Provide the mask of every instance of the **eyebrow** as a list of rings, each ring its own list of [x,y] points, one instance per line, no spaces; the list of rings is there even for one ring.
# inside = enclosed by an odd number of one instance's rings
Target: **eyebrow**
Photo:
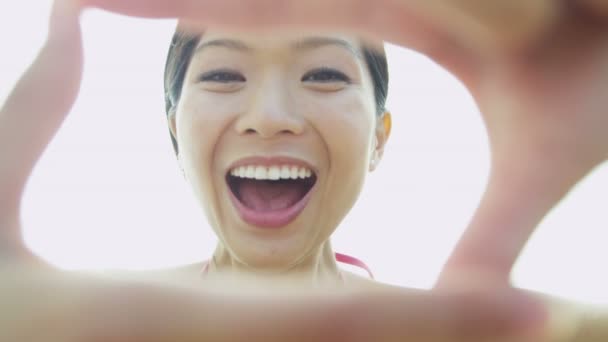
[[[295,50],[309,50],[326,46],[337,46],[346,50],[361,60],[362,56],[360,50],[356,48],[351,44],[347,41],[342,39],[325,37],[310,37],[297,41],[294,45]]]
[[[203,43],[197,47],[195,53],[199,53],[203,50],[210,47],[222,47],[239,51],[247,52],[252,50],[252,48],[248,46],[244,43],[240,41],[231,39],[217,39],[215,40],[211,40]]]
[[[309,37],[295,42],[292,46],[293,49],[298,50],[310,50],[327,46],[337,46],[346,50],[360,60],[363,58],[360,50],[355,47],[347,41],[342,39],[325,37]],[[195,53],[199,53],[204,50],[210,47],[221,47],[243,52],[250,52],[254,49],[241,41],[232,39],[218,39],[212,40],[203,43],[197,47]]]

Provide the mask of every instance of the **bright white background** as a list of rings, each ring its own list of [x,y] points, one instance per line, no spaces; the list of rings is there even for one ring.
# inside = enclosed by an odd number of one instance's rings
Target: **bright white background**
[[[81,95],[72,112],[36,168],[24,198],[23,215],[26,241],[33,250],[61,268],[116,268],[141,269],[161,267],[202,260],[210,256],[216,240],[181,175],[173,154],[164,116],[162,74],[167,49],[174,27],[174,21],[135,20],[91,10],[84,17],[86,68]],[[472,99],[458,81],[420,55],[397,47],[387,46],[391,77],[388,106],[394,115],[394,129],[382,165],[370,176],[358,203],[334,235],[334,249],[359,257],[369,264],[379,281],[428,289],[469,219],[482,193],[487,176],[489,158],[485,133]],[[608,240],[608,167],[604,165],[584,181],[547,217],[529,243],[514,272],[516,285],[588,302],[608,304],[608,249],[604,248]],[[12,85],[34,57],[46,34],[50,1],[0,1],[0,102],[4,100]]]

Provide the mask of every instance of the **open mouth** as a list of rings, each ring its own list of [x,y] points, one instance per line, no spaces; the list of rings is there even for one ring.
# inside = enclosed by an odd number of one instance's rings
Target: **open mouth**
[[[242,218],[249,223],[263,227],[279,227],[288,223],[296,217],[305,207],[316,182],[317,178],[315,172],[305,167],[287,166],[270,167],[258,166],[244,166],[230,170],[226,176],[226,181],[230,189],[233,201]]]

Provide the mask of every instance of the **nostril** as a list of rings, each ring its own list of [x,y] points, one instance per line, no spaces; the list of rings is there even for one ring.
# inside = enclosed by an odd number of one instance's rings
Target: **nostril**
[[[282,135],[291,135],[295,133],[291,130],[289,129],[285,129],[283,130],[282,130],[277,134]],[[252,128],[248,128],[250,129],[246,129],[244,132],[245,135],[258,134],[258,131]]]

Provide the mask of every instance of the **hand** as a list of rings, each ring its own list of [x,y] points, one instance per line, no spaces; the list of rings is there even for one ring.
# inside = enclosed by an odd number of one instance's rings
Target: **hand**
[[[608,1],[580,1],[571,3],[558,21],[536,43],[513,53],[469,59],[461,59],[455,71],[465,82],[478,102],[488,130],[492,156],[489,183],[481,203],[468,229],[447,263],[439,283],[459,281],[465,271],[472,279],[507,283],[512,266],[524,245],[542,218],[583,177],[608,158]]]
[[[83,62],[78,17],[80,10],[69,1],[57,1],[53,9],[48,39],[35,61],[22,77],[0,110],[0,194],[0,257],[6,257],[17,254],[21,257],[31,257],[22,244],[20,235],[19,208],[22,194],[27,180],[38,158],[66,116],[75,100],[79,89]]]
[[[13,184],[10,180],[25,180],[33,164],[69,109],[76,96],[82,63],[80,39],[76,16],[67,15],[68,20],[62,19],[59,24],[55,21],[49,40],[36,63],[20,83],[2,111],[0,118],[2,133],[12,133],[7,128],[20,128],[16,132],[25,133],[35,143],[29,146],[30,141],[18,140],[17,149],[28,158],[23,158],[9,151],[0,150],[0,157],[11,162],[20,167],[24,174],[11,170],[1,170],[0,180],[3,187],[12,191],[16,198],[20,195],[19,181]],[[389,336],[407,336],[418,341],[429,340],[427,336],[432,336],[433,341],[452,341],[463,335],[467,340],[473,341],[490,336],[504,336],[508,332],[486,331],[487,327],[500,323],[516,321],[524,310],[523,305],[514,307],[509,306],[510,302],[498,302],[493,305],[482,305],[482,309],[469,317],[470,307],[464,306],[475,298],[485,303],[500,293],[498,290],[489,297],[481,295],[455,296],[467,300],[456,301],[461,305],[452,305],[442,293],[435,297],[417,296],[401,296],[391,299],[392,306],[376,307],[379,317],[385,316],[387,322],[400,323],[400,326],[393,326],[395,334]],[[429,54],[447,59],[437,58],[445,65],[452,66],[455,73],[477,79],[474,74],[467,74],[462,70],[468,70],[466,66],[471,67],[472,59],[460,58],[478,53],[478,58],[488,58],[493,55],[492,49],[484,47],[490,42],[487,34],[471,33],[472,38],[471,43],[465,39],[466,20],[455,20],[453,26],[443,26],[437,18],[441,18],[442,8],[436,10],[431,6],[427,7],[421,2],[419,7],[408,8],[397,2],[387,5],[389,10],[378,15],[380,19],[384,14],[387,21],[376,19],[378,23],[384,23],[376,32],[373,28],[364,29],[365,33],[380,36],[393,37],[393,41],[419,48]],[[174,16],[163,14],[162,1],[158,1],[152,5],[148,2],[101,1],[105,7],[121,6],[131,14],[137,14],[149,16]],[[536,23],[527,33],[516,39],[508,39],[501,35],[506,33],[499,26],[490,31],[504,38],[505,51],[516,51],[536,40],[535,36],[539,35]],[[352,16],[349,22],[346,17],[336,24],[330,21],[335,13],[327,11],[328,16],[319,18],[311,17],[319,24],[333,25],[354,28],[357,22]],[[66,88],[56,87],[51,88],[48,81],[58,75],[66,76],[66,71],[72,86]],[[50,101],[51,106],[36,106],[36,101],[25,101],[24,94],[39,94],[41,100]],[[27,125],[28,116],[43,112],[48,115],[38,128],[31,122]],[[214,15],[219,20],[236,15],[259,15],[259,13],[237,9],[236,12],[222,12],[225,17]],[[411,19],[410,24],[418,30],[406,30],[402,21],[408,14]],[[207,3],[200,1],[194,3],[213,9],[214,5],[231,3],[227,2]],[[414,336],[411,331],[415,326],[405,324],[408,322],[423,322],[427,325],[418,326]],[[60,66],[47,59],[61,52]],[[168,4],[164,9],[179,8],[177,0]],[[390,6],[400,9],[401,19],[392,11]],[[301,17],[301,21],[294,24],[307,25],[305,17]],[[246,25],[256,25],[256,20],[244,21]],[[324,4],[309,3],[311,9]],[[473,14],[473,18],[484,19],[479,13]],[[391,311],[400,314],[391,320]],[[437,327],[452,327],[446,330],[437,330]],[[451,33],[445,27],[452,27],[456,30]],[[291,321],[295,330],[298,321]],[[350,313],[360,318],[362,313]],[[428,300],[437,300],[434,306]],[[369,327],[368,333],[373,332],[373,327]],[[445,49],[441,47],[443,43],[447,44]],[[71,8],[65,0],[66,8]],[[209,10],[208,15],[216,13]],[[432,28],[428,32],[423,28]],[[269,14],[272,7],[267,7]],[[538,19],[542,24],[545,19]],[[458,56],[453,61],[451,56]],[[133,5],[129,8],[125,3]],[[74,13],[68,11],[59,13]],[[317,12],[302,12],[308,14]],[[420,25],[415,25],[416,19]],[[477,8],[472,6],[469,10]],[[373,308],[373,303],[368,308]]]

